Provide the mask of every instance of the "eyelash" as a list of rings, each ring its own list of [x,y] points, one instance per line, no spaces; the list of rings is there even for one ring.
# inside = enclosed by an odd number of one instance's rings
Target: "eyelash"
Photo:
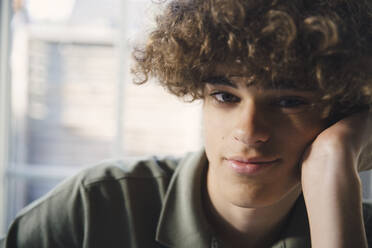
[[[294,108],[298,108],[302,106],[309,105],[309,103],[307,100],[300,97],[294,96],[286,96],[284,97],[279,97],[279,98],[272,101],[270,103],[271,106],[278,106],[278,107],[287,109]],[[224,105],[232,104],[240,102],[240,98],[230,93],[222,91],[218,91],[210,94],[211,97],[219,104],[226,104]],[[224,95],[225,97],[227,96],[233,99],[226,100],[228,99],[223,99]],[[283,104],[283,101],[287,101],[285,102]]]
[[[306,100],[302,98],[293,96],[289,96],[285,97],[282,97],[277,100],[273,101],[272,104],[278,106],[282,108],[297,108],[302,106],[309,105],[309,102]],[[281,104],[282,101],[287,101],[286,104],[285,103],[282,105]],[[287,105],[286,106],[282,106],[284,105]]]
[[[230,93],[222,91],[218,91],[210,94],[210,95],[217,103],[222,104],[231,104],[236,103],[240,101],[240,98]],[[223,99],[224,96],[232,97],[235,100],[229,100]],[[219,96],[222,97],[222,99],[219,99]]]

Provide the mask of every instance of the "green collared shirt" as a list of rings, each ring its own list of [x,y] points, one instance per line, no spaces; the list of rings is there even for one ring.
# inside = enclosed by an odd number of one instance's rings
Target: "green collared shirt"
[[[202,196],[207,162],[204,151],[189,154],[182,159],[167,158],[163,159],[152,158],[136,161],[109,161],[84,171],[78,175],[64,182],[46,196],[29,206],[21,212],[11,226],[5,239],[0,242],[0,248],[45,248],[73,247],[148,248],[170,247],[175,248],[221,248],[218,238],[213,235],[213,231],[207,221],[202,204]],[[300,196],[289,215],[285,229],[281,233],[281,238],[271,247],[276,248],[301,248],[310,247],[309,227],[304,200]],[[369,245],[372,245],[372,205],[364,204],[364,217]]]

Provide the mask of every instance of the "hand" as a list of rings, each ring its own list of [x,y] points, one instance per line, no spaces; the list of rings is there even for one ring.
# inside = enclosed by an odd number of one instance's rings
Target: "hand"
[[[319,175],[319,173],[323,173],[324,170],[333,169],[341,170],[342,169],[353,170],[353,168],[359,171],[369,169],[372,165],[365,159],[372,155],[372,114],[368,111],[364,111],[347,117],[337,122],[320,133],[309,147],[305,150],[302,161],[302,176],[307,173]],[[346,166],[346,168],[341,168],[341,166]],[[317,171],[314,167],[319,167]],[[314,171],[312,172],[307,170],[309,169]],[[311,167],[307,165],[311,163]]]
[[[357,166],[364,149],[371,143],[372,137],[372,129],[371,114],[367,111],[352,115],[337,122],[320,133],[304,153],[302,162],[301,173],[301,179],[303,192],[308,213],[311,233],[312,247],[367,247],[362,212],[362,193],[358,170],[364,169]]]

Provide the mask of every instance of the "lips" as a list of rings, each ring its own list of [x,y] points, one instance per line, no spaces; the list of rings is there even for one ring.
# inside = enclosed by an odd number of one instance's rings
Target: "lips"
[[[230,168],[234,171],[240,174],[253,175],[265,170],[279,163],[280,160],[276,158],[254,157],[252,158],[236,157],[228,157],[230,158],[226,158],[227,163]]]
[[[272,163],[278,160],[279,159],[272,158],[274,159],[269,158],[259,157],[248,158],[240,157],[230,157],[226,159],[229,160],[236,161],[241,163],[245,163],[250,164],[248,163],[259,164]]]

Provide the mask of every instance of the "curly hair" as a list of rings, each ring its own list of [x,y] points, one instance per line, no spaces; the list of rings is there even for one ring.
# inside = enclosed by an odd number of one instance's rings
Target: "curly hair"
[[[372,0],[366,0],[238,0],[173,0],[167,4],[164,13],[156,18],[157,27],[150,34],[145,46],[135,48],[133,55],[135,63],[131,70],[135,76],[135,83],[141,84],[147,82],[150,77],[155,77],[170,92],[180,97],[188,96],[193,100],[203,98],[205,79],[212,75],[218,65],[239,65],[246,75],[254,76],[258,85],[270,84],[276,86],[287,84],[300,89],[314,89],[320,92],[322,101],[337,106],[339,112],[349,112],[357,106],[371,106],[372,99]]]

